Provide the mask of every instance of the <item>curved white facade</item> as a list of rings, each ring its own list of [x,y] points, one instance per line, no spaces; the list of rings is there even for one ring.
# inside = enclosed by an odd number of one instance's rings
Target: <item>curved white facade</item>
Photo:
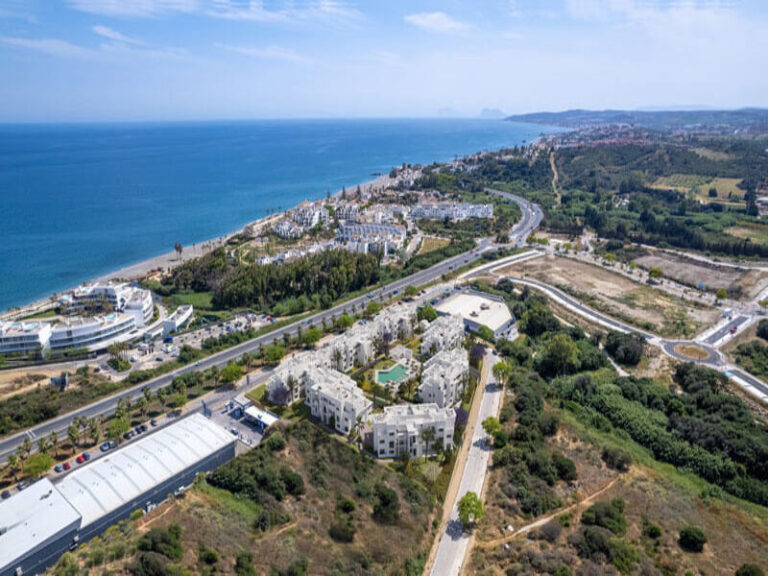
[[[78,317],[66,320],[53,326],[50,339],[50,347],[52,351],[61,351],[67,349],[73,349],[85,348],[92,349],[105,347],[112,343],[129,339],[137,329],[134,316],[129,314],[115,314],[111,316],[87,318]]]

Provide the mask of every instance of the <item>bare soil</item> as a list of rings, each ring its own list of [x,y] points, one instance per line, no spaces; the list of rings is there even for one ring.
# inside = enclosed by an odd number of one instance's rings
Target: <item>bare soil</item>
[[[39,368],[21,368],[0,371],[0,400],[35,389],[41,385],[47,385],[50,378],[59,376],[61,373],[61,369]]]
[[[684,313],[687,315],[688,333],[695,333],[713,324],[720,316],[715,308],[694,306],[662,291],[633,281],[606,268],[551,255],[546,257],[515,264],[497,271],[501,275],[525,275],[568,290],[573,294],[586,296],[585,303],[594,306],[604,312],[641,327],[647,328],[649,322],[661,335],[684,336],[681,329],[675,325],[677,317]]]

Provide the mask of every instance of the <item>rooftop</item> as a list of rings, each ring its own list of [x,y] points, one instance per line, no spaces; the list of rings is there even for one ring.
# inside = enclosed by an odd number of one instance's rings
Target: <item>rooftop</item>
[[[49,479],[42,479],[8,499],[0,502],[0,571],[2,571],[19,558],[78,522],[81,517],[73,506],[57,491]]]
[[[456,315],[475,323],[486,326],[495,332],[512,319],[512,315],[507,305],[503,302],[487,296],[472,292],[462,292],[444,300],[436,306],[436,310],[444,314]]]
[[[82,516],[83,527],[87,526],[140,495],[190,467],[229,444],[235,442],[235,438],[220,427],[198,413],[194,414],[129,444],[104,457],[73,472],[64,478],[56,487]]]
[[[439,419],[456,417],[452,408],[441,408],[436,404],[430,403],[428,404],[409,404],[395,405],[384,408],[384,412],[374,415],[373,420],[374,424],[380,423],[388,424],[415,425],[425,423],[431,423]]]

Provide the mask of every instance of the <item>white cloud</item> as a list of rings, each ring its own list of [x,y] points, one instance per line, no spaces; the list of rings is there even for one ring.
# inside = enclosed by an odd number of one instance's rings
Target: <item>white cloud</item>
[[[61,40],[53,38],[31,38],[0,36],[0,44],[19,49],[28,50],[62,58],[89,59],[94,59],[98,58],[99,52]]]
[[[176,12],[189,13],[197,11],[201,8],[201,0],[67,0],[69,5],[76,10],[97,15],[121,17],[153,17],[168,13]]]
[[[139,39],[127,36],[106,26],[96,25],[92,29],[95,34],[114,41],[126,44],[130,44],[138,46],[146,46],[146,42]]]
[[[336,0],[313,0],[297,4],[291,1],[284,2],[280,8],[270,9],[265,7],[263,0],[212,0],[212,5],[208,7],[207,13],[212,16],[225,19],[264,22],[279,22],[288,23],[301,22],[352,23],[362,19],[362,14],[353,5]]]
[[[404,21],[410,24],[431,32],[447,34],[458,33],[462,32],[468,27],[464,23],[453,18],[442,12],[424,12],[422,13],[415,13],[404,16]]]
[[[310,63],[312,60],[290,49],[278,46],[271,46],[261,47],[233,45],[216,43],[215,47],[235,53],[254,58],[264,60],[281,61],[297,63]]]

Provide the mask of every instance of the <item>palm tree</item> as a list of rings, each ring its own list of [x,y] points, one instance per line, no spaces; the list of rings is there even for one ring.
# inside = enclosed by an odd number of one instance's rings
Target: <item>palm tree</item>
[[[343,355],[339,347],[333,349],[332,355],[333,363],[337,370],[340,370],[342,363]]]
[[[146,400],[148,404],[151,403],[152,397],[152,393],[151,389],[147,386],[142,389],[143,395]]]
[[[286,381],[286,384],[290,392],[290,402],[293,402],[295,398],[294,394],[298,383],[292,374],[289,375]]]
[[[79,430],[77,426],[74,422],[68,427],[67,432],[68,438],[72,446],[73,454],[76,452],[77,441],[79,437]]]
[[[43,454],[47,454],[50,450],[50,446],[48,438],[44,437],[40,437],[37,442],[38,448],[38,452]]]
[[[426,461],[427,457],[433,446],[436,436],[436,432],[434,427],[428,427],[422,428],[420,435],[422,440],[425,444],[424,456]]]
[[[210,370],[211,377],[214,383],[214,387],[217,388],[218,386],[220,375],[220,371],[218,367],[219,366],[213,365]]]
[[[23,452],[24,456],[23,458],[26,459],[30,454],[32,450],[32,443],[30,438],[27,435],[22,442],[20,447]]]
[[[178,242],[177,241],[174,245],[174,249],[177,254],[177,257],[180,261],[183,250],[183,246]]]
[[[19,471],[20,466],[20,462],[18,457],[15,453],[8,454],[7,463],[7,467],[13,476],[15,482],[17,480],[17,475]]]
[[[94,444],[98,443],[101,438],[101,429],[100,424],[97,418],[92,418],[89,423],[89,434]]]
[[[164,412],[165,408],[169,391],[164,387],[157,389],[156,395],[160,403]]]
[[[55,430],[53,431],[52,431],[50,435],[50,439],[51,445],[55,455],[57,452],[59,437],[58,439],[58,434]]]

